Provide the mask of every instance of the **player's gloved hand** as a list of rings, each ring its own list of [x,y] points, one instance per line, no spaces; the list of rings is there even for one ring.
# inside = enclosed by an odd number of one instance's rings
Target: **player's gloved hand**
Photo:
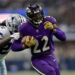
[[[21,35],[17,32],[18,33],[12,33],[14,34],[10,35],[11,38],[15,40],[18,40],[20,36]]]
[[[53,24],[51,22],[47,21],[44,23],[44,29],[48,29],[53,30],[54,28]]]
[[[27,36],[23,37],[23,38],[21,42],[23,44],[24,44],[29,47],[34,46],[36,42],[36,39],[32,36]]]

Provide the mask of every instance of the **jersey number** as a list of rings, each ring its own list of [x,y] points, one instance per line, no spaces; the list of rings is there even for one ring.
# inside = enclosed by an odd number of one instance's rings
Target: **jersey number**
[[[41,43],[43,41],[45,41],[43,46],[42,49],[43,52],[49,50],[50,48],[48,45],[47,47],[48,41],[49,40],[47,36],[45,36],[41,39]],[[41,53],[41,51],[42,50],[38,49],[39,45],[39,43],[37,39],[36,44],[33,50],[34,50],[34,53]]]

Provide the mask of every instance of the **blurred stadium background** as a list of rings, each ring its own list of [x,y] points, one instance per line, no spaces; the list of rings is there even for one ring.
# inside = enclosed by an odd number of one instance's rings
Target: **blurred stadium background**
[[[75,69],[75,0],[0,0],[0,21],[2,21],[7,18],[10,14],[14,13],[18,13],[24,16],[25,16],[25,9],[28,4],[33,3],[33,4],[36,3],[40,4],[43,8],[44,10],[44,14],[47,15],[55,17],[57,21],[57,25],[65,32],[67,37],[67,41],[65,42],[61,42],[54,37],[54,41],[56,50],[55,52],[58,62],[61,72],[61,75],[75,75],[75,71],[74,73]],[[16,53],[18,52],[15,53],[11,51],[9,53],[6,58],[6,64],[8,72],[8,75],[38,75],[38,72],[37,74],[33,68],[32,68],[30,60],[31,57],[30,50],[25,50],[21,52]]]

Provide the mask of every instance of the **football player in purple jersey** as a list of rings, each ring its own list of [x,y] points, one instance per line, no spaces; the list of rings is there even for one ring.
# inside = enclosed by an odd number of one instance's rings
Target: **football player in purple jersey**
[[[59,67],[58,66],[55,55],[54,54],[55,49],[53,41],[53,36],[57,36],[55,37],[62,41],[65,41],[66,39],[65,33],[56,26],[56,22],[55,18],[54,18],[50,16],[44,16],[43,10],[41,6],[37,5],[31,5],[27,7],[26,10],[27,19],[26,23],[24,23],[18,27],[20,28],[18,29],[21,34],[22,35],[20,39],[15,41],[14,42],[11,47],[12,50],[15,51],[20,51],[26,48],[27,45],[22,44],[21,41],[21,40],[23,36],[29,36],[27,35],[32,36],[36,39],[36,42],[34,46],[31,46],[32,59],[31,59],[33,67],[35,68],[33,69],[36,69],[40,74],[45,75],[60,75]]]

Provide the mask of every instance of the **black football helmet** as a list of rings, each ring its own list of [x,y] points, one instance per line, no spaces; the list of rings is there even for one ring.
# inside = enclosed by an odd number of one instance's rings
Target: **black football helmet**
[[[39,27],[39,26],[42,22],[44,18],[43,10],[41,6],[36,4],[37,5],[31,5],[26,8],[26,15],[28,19],[35,27]]]

